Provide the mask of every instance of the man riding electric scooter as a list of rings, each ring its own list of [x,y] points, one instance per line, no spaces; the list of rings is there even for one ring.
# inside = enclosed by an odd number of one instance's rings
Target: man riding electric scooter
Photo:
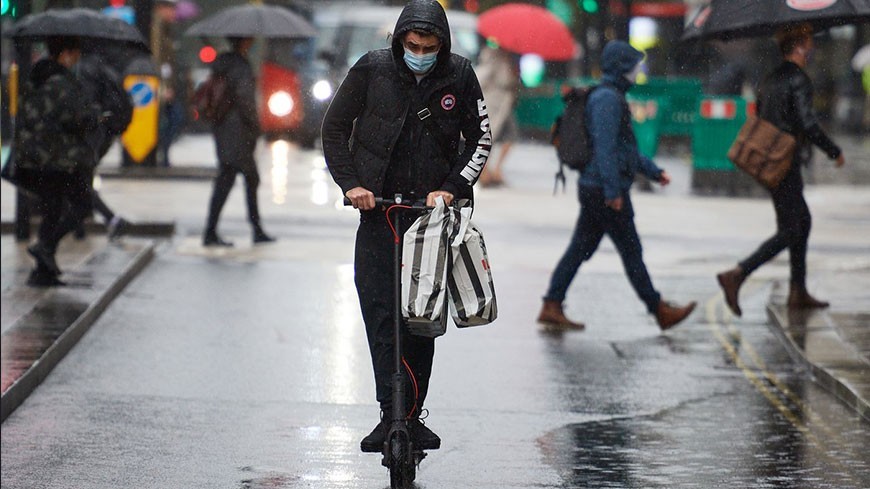
[[[469,60],[451,53],[450,30],[445,12],[437,0],[413,0],[405,6],[395,27],[390,47],[368,52],[351,69],[336,94],[325,116],[322,131],[322,143],[327,165],[334,179],[352,205],[360,210],[361,217],[356,239],[355,279],[372,359],[376,385],[376,396],[381,408],[381,420],[361,442],[362,452],[382,452],[392,416],[391,401],[394,354],[393,322],[394,318],[393,235],[382,207],[377,207],[375,198],[401,194],[405,200],[423,200],[431,207],[440,195],[448,205],[455,199],[472,198],[472,187],[483,169],[491,146],[488,118],[482,92]],[[419,450],[440,449],[440,438],[420,421],[420,413],[427,395],[434,354],[434,339],[410,335],[405,328],[401,344],[408,372],[408,382],[417,388],[405,389],[407,411],[411,440]],[[402,216],[405,229],[414,216]],[[465,141],[463,150],[458,150],[461,136]]]

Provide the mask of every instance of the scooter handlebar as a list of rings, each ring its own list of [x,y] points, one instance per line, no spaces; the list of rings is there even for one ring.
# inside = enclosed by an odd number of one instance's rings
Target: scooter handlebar
[[[392,198],[375,197],[375,206],[385,206],[398,205],[407,206],[413,209],[423,210],[432,209],[432,206],[426,206],[426,202],[423,200],[413,201],[409,199],[403,199],[400,194]],[[343,202],[345,206],[353,205],[348,197],[344,197]]]

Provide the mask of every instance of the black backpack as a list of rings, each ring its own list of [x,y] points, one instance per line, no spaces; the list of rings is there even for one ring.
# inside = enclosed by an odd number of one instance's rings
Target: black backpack
[[[206,80],[199,85],[194,94],[192,99],[193,105],[199,116],[204,120],[214,123],[218,123],[222,121],[232,107],[232,99],[229,93],[230,88],[228,79],[225,75],[212,73]]]
[[[122,87],[120,80],[106,73],[99,78],[100,84],[99,103],[103,111],[107,113],[103,123],[110,138],[123,133],[131,122],[134,109],[130,94]]]
[[[592,158],[592,151],[591,142],[586,125],[585,110],[588,98],[595,87],[578,87],[570,90],[563,97],[565,104],[565,109],[556,119],[551,129],[551,144],[555,147],[559,163],[559,169],[556,175],[556,181],[554,192],[560,180],[564,188],[566,179],[564,172],[564,167],[582,172]]]

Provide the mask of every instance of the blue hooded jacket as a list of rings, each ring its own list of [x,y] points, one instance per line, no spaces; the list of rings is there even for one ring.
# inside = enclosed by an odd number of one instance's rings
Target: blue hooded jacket
[[[605,200],[613,200],[628,192],[638,171],[653,180],[659,180],[662,170],[650,159],[642,155],[639,151],[633,130],[630,111],[625,100],[625,94],[632,85],[624,75],[630,72],[643,58],[643,54],[623,41],[610,41],[603,50],[601,64],[603,75],[601,85],[590,94],[586,109],[586,122],[592,144],[593,156],[591,161],[582,172],[580,184],[587,187],[596,187],[603,188]]]

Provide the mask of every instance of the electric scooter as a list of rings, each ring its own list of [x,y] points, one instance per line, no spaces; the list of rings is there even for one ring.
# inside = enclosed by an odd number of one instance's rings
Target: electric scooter
[[[402,334],[403,328],[403,318],[401,308],[401,281],[402,251],[401,247],[403,232],[401,228],[401,212],[414,212],[421,213],[433,209],[422,203],[403,199],[401,194],[396,194],[394,199],[376,198],[376,206],[386,206],[386,217],[390,221],[394,235],[394,261],[393,265],[394,277],[394,370],[391,381],[392,389],[390,424],[382,452],[382,464],[389,469],[391,489],[409,489],[416,477],[416,469],[427,454],[415,446],[411,438],[405,397],[408,373],[403,362]],[[345,198],[344,205],[350,205],[350,201]]]

